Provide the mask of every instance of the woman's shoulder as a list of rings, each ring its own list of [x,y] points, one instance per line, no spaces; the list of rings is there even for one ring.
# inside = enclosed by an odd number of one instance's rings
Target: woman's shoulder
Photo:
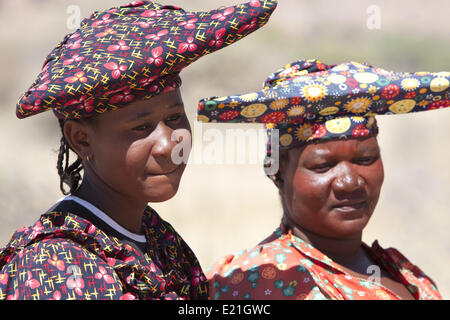
[[[19,261],[22,263],[31,265],[35,261],[42,262],[48,258],[51,261],[54,257],[65,256],[66,264],[78,261],[83,258],[94,260],[95,253],[94,247],[100,248],[99,241],[96,236],[98,230],[88,221],[80,217],[73,213],[62,210],[49,210],[40,216],[32,225],[23,227],[16,230],[12,235],[8,243],[0,252],[0,267],[11,261]]]
[[[69,237],[54,235],[53,236],[31,239],[23,239],[17,243],[13,242],[0,251],[0,272],[7,273],[13,276],[16,270],[25,270],[30,273],[33,270],[40,270],[53,273],[52,269],[60,271],[64,271],[77,270],[88,262],[96,264],[102,262],[107,263],[100,256],[95,254],[82,244]]]
[[[45,213],[32,226],[21,228],[15,232],[7,246],[0,251],[0,299],[108,299],[106,295],[109,289],[118,294],[122,292],[122,286],[119,278],[107,259],[94,251],[83,240],[83,236],[80,231],[78,237],[64,229],[60,223],[59,228],[54,228],[55,220],[63,215]],[[64,215],[66,219],[77,220],[75,215]],[[96,289],[104,286],[104,291],[100,292]]]
[[[441,299],[441,296],[435,283],[421,268],[410,260],[398,249],[394,247],[389,247],[383,248],[376,239],[372,244],[371,248],[380,259],[386,264],[393,267],[396,270],[393,272],[398,272],[409,284],[415,287],[419,292],[421,299],[427,299],[431,297]]]
[[[143,223],[144,225],[144,231],[146,235],[150,242],[154,243],[158,243],[164,246],[171,246],[185,252],[189,255],[195,256],[188,245],[184,240],[181,235],[177,232],[170,222],[163,219],[156,211],[156,210],[149,206],[148,205],[144,213]]]
[[[227,255],[218,260],[213,266],[206,270],[207,277],[210,282],[210,295],[214,299],[303,299],[310,295],[314,295],[314,281],[308,270],[303,264],[302,253],[292,246],[288,240],[276,232],[254,247]]]
[[[302,299],[313,298],[320,299],[320,294],[312,276],[303,263],[302,259],[303,255],[282,236],[277,236],[276,232],[254,247],[224,256],[205,272],[209,281],[211,298],[216,300],[221,299]]]
[[[213,277],[215,273],[225,275],[229,273],[234,269],[240,268],[244,271],[250,269],[256,265],[267,263],[270,261],[276,263],[277,259],[280,260],[281,256],[287,253],[291,250],[289,242],[283,236],[280,232],[280,228],[277,228],[274,232],[256,245],[248,248],[224,255],[213,264],[207,271],[208,278]]]
[[[261,264],[265,258],[265,260],[269,259],[276,254],[276,250],[280,248],[275,239],[271,241],[267,241],[270,237],[255,246],[224,255],[215,262],[211,267],[206,270],[207,277],[210,278],[218,274],[225,276],[234,270],[238,268],[244,271],[247,270],[256,264]]]
[[[20,228],[14,232],[9,242],[0,252],[0,266],[2,269],[5,265],[14,261],[16,266],[31,267],[35,264],[48,264],[59,267],[63,265],[59,260],[65,261],[64,265],[79,264],[83,259],[94,260],[100,257],[89,247],[93,247],[89,234],[96,230],[89,223],[73,214],[65,212],[57,212],[53,211],[44,213],[35,223],[30,226]]]
[[[393,265],[400,270],[404,269],[413,272],[417,275],[421,275],[425,276],[425,274],[421,271],[419,267],[414,264],[398,249],[394,247],[384,247],[379,244],[378,240],[376,240],[372,243],[371,248],[375,254],[382,258],[383,260],[388,261]]]

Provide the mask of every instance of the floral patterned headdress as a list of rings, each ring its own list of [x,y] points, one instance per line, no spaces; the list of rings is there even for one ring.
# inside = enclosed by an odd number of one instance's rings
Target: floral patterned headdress
[[[198,108],[198,120],[203,122],[254,123],[265,123],[269,137],[277,129],[279,148],[292,148],[312,141],[372,136],[378,133],[375,115],[417,112],[450,107],[450,72],[433,73],[429,72],[403,73],[387,71],[373,66],[356,62],[350,62],[337,65],[327,65],[318,60],[299,60],[287,65],[268,77],[264,84],[263,90],[249,94],[207,98],[200,101]]]
[[[138,99],[147,99],[161,93],[173,90],[181,85],[180,71],[199,58],[236,42],[264,25],[277,5],[277,1],[265,0],[258,0],[221,9],[205,12],[188,12],[176,6],[165,6],[147,1],[136,1],[123,6],[93,13],[89,18],[82,21],[79,29],[65,37],[63,41],[49,54],[37,79],[18,101],[16,111],[17,118],[25,118],[52,109],[59,119],[78,119],[121,108]]]

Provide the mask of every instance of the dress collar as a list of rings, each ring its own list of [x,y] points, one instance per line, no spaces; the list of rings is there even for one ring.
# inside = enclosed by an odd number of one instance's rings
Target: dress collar
[[[336,263],[330,258],[312,245],[293,234],[291,229],[287,227],[284,223],[281,223],[274,234],[282,241],[287,241],[288,246],[292,246],[311,259],[319,262],[336,271],[349,277],[356,278],[367,282],[367,280],[350,275],[346,272]],[[376,239],[370,247],[366,243],[362,242],[363,247],[370,257],[375,263],[381,266],[397,279],[398,281],[402,282],[417,300],[419,296],[419,287],[406,279],[405,272],[409,272],[403,269],[401,265],[385,250],[380,245]],[[381,287],[401,299],[399,296],[384,286],[380,283],[376,283],[377,286]]]

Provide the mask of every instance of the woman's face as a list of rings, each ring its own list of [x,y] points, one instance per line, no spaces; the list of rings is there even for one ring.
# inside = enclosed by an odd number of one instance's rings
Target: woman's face
[[[378,144],[375,137],[363,139],[352,139],[309,144],[304,147],[294,148],[288,151],[287,159],[280,166],[280,176],[282,180],[278,185],[280,189],[284,203],[288,211],[289,217],[297,226],[321,236],[333,238],[346,238],[361,232],[368,222],[376,206],[379,196],[384,177],[383,167]]]
[[[188,143],[188,148],[183,149],[183,157],[187,159],[191,144],[191,129],[185,113],[182,99],[179,89],[147,99],[134,102],[122,109],[101,114],[95,121],[94,125],[88,126],[90,151],[92,154],[89,163],[90,168],[84,172],[92,171],[102,182],[115,191],[127,196],[148,202],[159,202],[167,200],[174,196],[178,189],[181,177],[185,168],[185,162],[172,161],[172,154],[179,141],[173,138],[174,133],[181,136],[184,144]]]

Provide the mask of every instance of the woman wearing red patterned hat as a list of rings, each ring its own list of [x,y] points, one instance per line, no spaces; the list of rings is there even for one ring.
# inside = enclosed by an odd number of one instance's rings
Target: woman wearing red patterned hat
[[[268,130],[269,140],[266,172],[278,189],[283,204],[283,216],[280,227],[271,235],[255,247],[225,256],[207,271],[212,299],[390,299],[441,299],[440,293],[432,280],[394,248],[383,249],[376,240],[370,247],[362,241],[362,234],[376,207],[384,178],[384,171],[377,139],[378,129],[374,115],[418,112],[437,109],[431,106],[450,107],[449,72],[431,73],[397,73],[354,62],[328,66],[317,60],[305,61],[300,60],[288,65],[268,78],[262,91],[242,96],[205,99],[199,103],[199,121],[227,122],[220,115],[231,110],[242,110],[232,118],[233,122],[266,123]],[[217,104],[221,104],[221,113],[213,113]]]
[[[181,70],[202,56],[231,44],[264,25],[277,5],[275,1],[255,1],[209,12],[187,12],[175,6],[163,6],[147,1],[136,1],[127,5],[93,13],[90,18],[83,20],[79,29],[66,37],[48,56],[38,78],[18,102],[16,114],[20,119],[51,109],[59,120],[62,136],[57,164],[61,191],[67,196],[59,201],[32,226],[19,229],[0,253],[0,299],[204,299],[208,297],[208,284],[196,256],[169,223],[165,222],[147,203],[166,201],[176,194],[190,148],[179,148],[180,144],[190,147],[190,128],[179,89],[181,82],[179,75]],[[69,158],[71,152],[75,153],[76,159],[72,164]],[[231,30],[230,18],[237,22]]]

